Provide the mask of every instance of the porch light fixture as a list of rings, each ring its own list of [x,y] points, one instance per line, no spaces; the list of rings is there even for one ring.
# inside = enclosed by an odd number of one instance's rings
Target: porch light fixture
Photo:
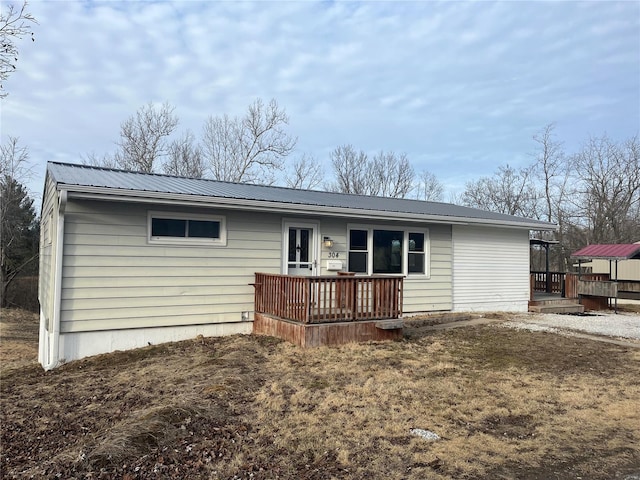
[[[333,247],[334,242],[333,241],[330,237],[326,236],[324,237],[323,238],[323,244],[326,248],[330,248]]]

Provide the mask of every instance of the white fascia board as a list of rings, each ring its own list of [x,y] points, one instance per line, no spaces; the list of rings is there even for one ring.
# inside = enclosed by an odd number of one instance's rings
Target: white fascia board
[[[328,215],[336,217],[357,218],[365,217],[369,219],[441,224],[497,226],[507,228],[553,231],[557,230],[558,226],[554,224],[541,224],[525,222],[505,221],[500,221],[467,217],[456,217],[418,214],[349,208],[287,203],[269,201],[181,194],[85,186],[67,185],[58,185],[58,189],[68,190],[70,198],[82,198],[86,199],[158,204],[198,207],[207,207],[216,206],[230,209],[275,212],[289,214],[303,214]]]

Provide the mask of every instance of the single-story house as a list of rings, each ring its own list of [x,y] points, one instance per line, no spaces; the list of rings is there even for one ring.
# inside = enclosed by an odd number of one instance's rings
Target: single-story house
[[[46,370],[85,356],[195,337],[250,333],[254,316],[254,280],[256,272],[286,275],[330,276],[346,270],[360,276],[395,275],[404,277],[401,304],[403,315],[432,311],[527,311],[529,296],[529,230],[555,230],[554,224],[444,203],[363,196],[167,176],[53,162],[48,164],[41,213],[40,298],[40,331],[39,360]]]

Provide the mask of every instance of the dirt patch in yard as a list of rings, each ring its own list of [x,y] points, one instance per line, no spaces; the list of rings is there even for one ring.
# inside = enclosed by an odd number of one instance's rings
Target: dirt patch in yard
[[[3,478],[100,478],[343,479],[558,478],[621,479],[640,470],[640,351],[549,333],[507,329],[494,325],[436,331],[414,324],[410,337],[402,341],[305,350],[269,337],[241,336],[200,339],[99,356],[71,363],[46,374],[36,365],[37,317],[26,313],[12,322],[25,328],[5,328],[3,310],[1,386],[1,469]],[[442,440],[429,441],[412,434],[412,428],[436,432]],[[19,338],[13,331],[32,332]],[[11,362],[11,353],[24,355]]]

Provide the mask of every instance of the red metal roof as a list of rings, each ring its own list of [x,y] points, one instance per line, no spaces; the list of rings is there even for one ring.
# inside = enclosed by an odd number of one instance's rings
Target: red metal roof
[[[636,243],[632,244],[597,244],[587,246],[575,252],[571,256],[572,258],[591,259],[591,258],[610,259],[623,259],[640,258],[640,243]]]

